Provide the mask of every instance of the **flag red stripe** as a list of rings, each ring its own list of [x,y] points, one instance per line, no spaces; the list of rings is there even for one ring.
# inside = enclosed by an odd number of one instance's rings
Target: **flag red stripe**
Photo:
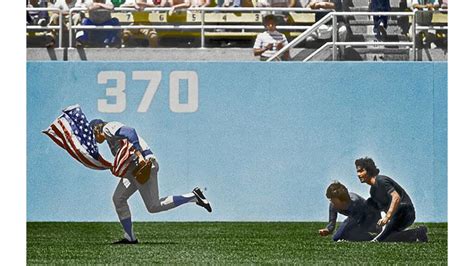
[[[63,123],[58,119],[57,121],[59,125],[63,131],[63,135],[62,133],[61,136],[64,141],[64,142],[69,145],[66,145],[70,154],[74,154],[74,158],[87,167],[95,169],[100,169],[95,166],[90,166],[89,162],[85,161],[81,153],[75,148],[74,144],[71,140],[71,135],[69,131],[65,128]]]
[[[66,128],[64,124],[60,121],[58,119],[58,122],[60,122],[62,127],[67,131],[69,135],[68,135],[70,142],[75,150],[75,151],[79,153],[79,156],[85,160],[92,165],[94,169],[96,169],[103,170],[112,168],[112,164],[106,160],[99,154],[98,159],[93,158],[91,159],[84,156],[84,153],[81,152],[82,149],[78,149],[76,143],[75,145],[74,139],[76,139],[76,137],[72,135],[70,130]],[[87,150],[83,152],[87,153]]]
[[[99,153],[98,161],[103,164],[103,165],[109,169],[112,168],[112,164],[104,159]]]
[[[71,150],[69,146],[65,144],[67,143],[62,133],[56,126],[57,125],[53,125],[55,124],[51,125],[52,130],[56,133],[57,136],[61,138],[64,144],[64,146],[63,148],[74,158],[79,161],[80,161],[77,157],[75,153]]]
[[[70,131],[68,130],[67,129],[61,120],[58,120],[59,125],[60,125],[65,133],[66,139],[73,149],[73,150],[77,155],[82,163],[87,166],[94,169],[104,169],[104,168],[97,166],[85,157],[83,155],[77,148],[75,145],[73,139],[72,141],[72,136]]]
[[[113,174],[117,176],[119,176],[118,172],[120,167],[120,166],[119,162],[122,155],[126,152],[124,148],[124,147],[126,144],[126,142],[124,141],[122,141],[121,146],[117,153],[115,157],[113,170]]]
[[[115,154],[114,165],[114,172],[117,168],[119,159],[121,155],[124,151],[124,149],[123,148],[125,143],[122,142],[121,146],[118,151],[116,155]]]
[[[121,176],[125,175],[125,172],[126,174],[130,166],[130,162],[129,165],[128,163],[121,175],[123,175]]]
[[[131,146],[127,141],[126,144],[123,148],[125,151],[125,152],[119,159],[118,166],[119,164],[118,172],[119,170],[119,176],[123,176],[126,172],[130,163],[129,163],[126,165],[127,160],[130,158],[130,154]],[[123,170],[124,166],[126,166],[125,169],[124,168]]]
[[[130,160],[131,154],[132,153],[134,149],[132,145],[130,144],[132,143],[126,142],[128,143],[127,148],[127,157],[125,158],[123,164],[122,162],[122,166],[129,158]],[[121,174],[122,176],[125,175],[129,168],[131,164],[131,163],[129,160],[127,165],[126,163],[126,166],[124,170],[123,170]],[[123,168],[123,167],[124,166],[120,167]]]
[[[130,157],[130,153],[131,147],[130,143],[127,141],[123,140],[122,142],[122,146],[116,156],[114,164],[114,174],[121,177],[125,174],[127,169],[128,169],[129,164],[125,165],[125,164]],[[124,166],[126,166],[125,169],[124,168],[123,170]]]
[[[54,120],[48,129],[41,131],[45,134],[55,143],[66,151],[73,158],[85,166],[89,168],[101,170],[112,168],[112,164],[102,157],[100,153],[92,155],[89,151],[82,143],[72,131],[71,124],[76,122],[73,120],[71,121],[67,120],[69,115],[67,112],[75,108],[80,108],[79,105],[73,105],[63,110],[63,114]],[[94,146],[97,144],[92,139]]]
[[[65,145],[60,141],[60,138],[55,135],[52,134],[48,131],[44,131],[41,133],[43,133],[50,137],[56,144],[64,149],[67,149],[63,146]]]

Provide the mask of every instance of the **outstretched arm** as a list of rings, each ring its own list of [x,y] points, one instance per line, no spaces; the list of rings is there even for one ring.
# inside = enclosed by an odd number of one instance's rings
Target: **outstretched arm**
[[[337,215],[337,211],[332,204],[330,204],[329,209],[329,221],[328,225],[324,228],[319,230],[319,234],[322,236],[326,236],[330,234],[334,231],[336,224]]]

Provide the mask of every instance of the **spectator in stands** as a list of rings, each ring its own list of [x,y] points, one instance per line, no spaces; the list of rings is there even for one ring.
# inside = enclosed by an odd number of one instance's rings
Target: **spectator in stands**
[[[49,15],[48,11],[27,11],[27,25],[33,25],[45,27],[49,21]],[[52,32],[44,31],[40,31],[42,32],[31,33],[30,36],[34,36],[42,38],[45,38],[45,46],[49,48],[53,48],[55,43],[51,33]],[[30,8],[48,7],[48,4],[46,0],[27,0],[27,7]]]
[[[412,8],[416,13],[416,21],[417,25],[424,26],[428,26],[432,25],[433,11],[437,10],[440,6],[438,0],[412,0]],[[430,46],[434,40],[437,33],[433,30],[431,31],[425,30],[418,32],[417,36],[418,40],[417,43],[423,46]]]
[[[47,25],[49,20],[49,16],[48,11],[27,11],[27,24],[32,25],[36,25],[45,26]],[[47,7],[47,4],[48,5],[46,0],[26,0],[26,4],[28,8],[32,8]]]
[[[68,24],[72,23],[72,25],[78,25],[82,22],[80,21],[85,18],[85,14],[83,12],[73,13],[72,20],[69,16],[69,10],[74,7],[82,7],[82,1],[72,0],[57,0],[54,5],[55,8],[60,8],[63,16],[63,24],[64,34],[67,30]],[[50,26],[54,26],[59,25],[59,18],[60,14],[56,13],[52,13],[49,23]],[[54,46],[57,39],[58,31],[54,30],[47,35],[51,37],[51,42],[47,45]]]
[[[103,26],[105,25],[116,26],[120,25],[119,19],[111,17],[111,12],[115,7],[111,4],[105,4],[105,0],[92,0],[92,2],[86,4],[88,11],[89,18],[83,19],[82,24],[87,25]],[[99,43],[103,45],[110,46],[115,46],[120,45],[120,37],[119,39],[120,30],[114,30],[87,30],[79,31],[76,36],[76,46],[81,46],[87,43]]]
[[[133,7],[138,11],[132,12],[133,22],[131,25],[151,25],[149,18],[150,13],[142,10],[148,7],[155,7],[155,5],[147,2],[146,0],[135,0],[131,3],[125,3],[120,7]],[[135,37],[140,36],[144,36],[147,40],[150,47],[158,47],[158,37],[157,33],[155,29],[124,29],[122,35],[122,42],[123,46],[129,45],[129,39]]]
[[[341,0],[312,0],[308,3],[307,7],[318,10],[334,10],[338,12],[343,12],[343,4]],[[332,30],[333,32],[332,21],[327,25],[322,25],[310,36],[305,40],[309,41],[313,41],[317,39],[332,39]],[[347,27],[342,17],[338,17],[338,40],[344,42],[347,38]]]
[[[375,33],[377,41],[382,41],[386,40],[387,33],[386,30],[388,27],[388,16],[373,16],[373,22],[374,26],[373,31]],[[391,11],[390,0],[370,0],[369,3],[369,10],[372,12],[386,12]]]
[[[268,15],[264,17],[263,21],[266,31],[258,34],[255,43],[253,47],[254,56],[260,56],[260,61],[266,61],[270,57],[274,55],[286,45],[288,44],[286,37],[281,33],[276,30],[276,20],[274,15]],[[281,58],[284,60],[289,60],[290,56],[289,51],[286,51]]]
[[[412,5],[411,6],[412,10],[417,11],[416,14],[416,20],[418,25],[427,26],[431,25],[433,15],[433,11],[439,9],[440,6],[438,0],[413,0],[411,1]]]

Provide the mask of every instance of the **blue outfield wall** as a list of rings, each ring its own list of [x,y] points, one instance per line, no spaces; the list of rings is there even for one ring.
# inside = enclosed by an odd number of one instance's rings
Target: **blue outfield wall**
[[[137,192],[130,201],[134,220],[153,221],[327,221],[328,203],[324,192],[332,180],[340,180],[352,191],[368,198],[369,187],[356,179],[354,160],[364,156],[373,157],[382,174],[393,177],[408,191],[417,209],[417,222],[447,222],[447,64],[415,62],[389,63],[268,63],[254,62],[27,62],[27,220],[32,221],[112,221],[117,220],[111,197],[119,180],[106,171],[95,171],[80,165],[41,132],[69,105],[80,104],[89,119],[99,117],[108,121],[116,120],[136,128],[158,156],[160,164],[159,183],[161,196],[190,192],[197,185],[207,188],[206,194],[213,204],[214,212],[210,214],[192,204],[159,214],[148,214]],[[99,147],[108,160],[112,157],[105,144]]]

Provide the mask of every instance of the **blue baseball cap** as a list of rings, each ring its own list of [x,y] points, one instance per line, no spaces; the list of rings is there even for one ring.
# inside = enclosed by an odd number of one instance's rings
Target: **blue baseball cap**
[[[94,119],[90,121],[89,124],[92,129],[93,129],[98,125],[103,124],[106,122],[100,119]]]

